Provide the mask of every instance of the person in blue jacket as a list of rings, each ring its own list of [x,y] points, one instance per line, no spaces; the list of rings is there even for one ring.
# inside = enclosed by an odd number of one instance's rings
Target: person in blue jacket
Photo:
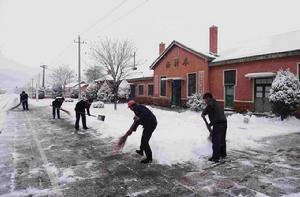
[[[140,154],[142,157],[144,152],[145,152],[146,158],[141,161],[141,163],[145,163],[144,164],[152,162],[152,152],[149,143],[151,137],[153,132],[156,128],[157,124],[157,120],[155,116],[146,106],[139,104],[137,104],[134,100],[130,100],[128,103],[128,107],[133,111],[135,115],[133,124],[127,132],[127,135],[131,135],[133,131],[137,131],[136,130],[139,125],[143,125],[143,130],[140,147],[140,150],[136,150],[136,153]]]

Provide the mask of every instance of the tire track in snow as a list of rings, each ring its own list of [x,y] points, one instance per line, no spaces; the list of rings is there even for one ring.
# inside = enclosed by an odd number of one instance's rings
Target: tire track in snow
[[[48,160],[44,151],[43,150],[41,145],[39,141],[36,133],[34,128],[33,127],[26,111],[25,117],[26,115],[26,120],[28,121],[30,129],[29,129],[32,136],[37,147],[43,162],[44,166],[45,170],[46,171],[52,186],[56,187],[54,188],[59,188],[59,185],[58,180],[55,174],[52,172],[46,167],[45,166],[48,166],[49,164]],[[63,193],[59,190],[58,191],[57,189],[56,194],[58,197],[63,197]]]

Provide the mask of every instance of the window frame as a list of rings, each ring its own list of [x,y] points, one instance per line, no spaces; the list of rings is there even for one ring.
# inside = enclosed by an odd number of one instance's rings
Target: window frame
[[[152,84],[148,84],[147,87],[147,96],[153,96],[154,94],[154,85]],[[149,94],[149,86],[152,86],[152,95]]]
[[[190,72],[192,73],[187,73],[187,97],[191,96],[196,93],[197,93],[198,83],[197,85],[197,80],[198,76],[197,78],[197,72]],[[189,77],[191,75],[195,75],[195,91],[193,94],[192,92],[190,96],[189,94],[189,84],[190,86]]]
[[[168,81],[164,80],[161,79],[166,78],[166,76],[160,76],[160,94],[159,92],[161,98],[162,97],[166,97],[167,93],[167,82]],[[162,81],[164,81],[165,87],[165,91],[164,89],[165,95],[162,95]]]
[[[138,87],[138,96],[144,96],[144,84],[139,84]],[[140,94],[140,87],[142,87],[142,94]]]

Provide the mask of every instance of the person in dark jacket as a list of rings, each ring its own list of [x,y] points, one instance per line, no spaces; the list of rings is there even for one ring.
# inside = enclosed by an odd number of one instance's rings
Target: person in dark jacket
[[[20,94],[20,103],[22,104],[23,108],[23,110],[28,110],[28,94],[24,92],[26,91],[21,91],[23,92]]]
[[[91,116],[90,115],[90,113],[89,109],[91,105],[92,101],[93,100],[82,99],[84,100],[80,100],[76,105],[75,108],[76,116],[75,129],[78,130],[79,130],[79,126],[80,116],[82,120],[82,123],[83,129],[88,129],[87,125],[86,124],[86,119],[85,110],[87,111],[87,115]]]
[[[208,161],[219,162],[220,157],[224,158],[227,156],[226,151],[226,136],[227,124],[227,120],[225,116],[224,111],[218,104],[216,100],[213,97],[211,93],[206,93],[202,96],[207,106],[206,107],[203,111],[202,113],[202,117],[205,117],[205,115],[208,115],[210,121],[209,126],[209,127],[213,127],[212,132],[212,145],[213,153],[211,159],[210,157]]]
[[[56,97],[56,98],[52,103],[53,114],[53,118],[54,120],[57,113],[57,118],[60,119],[60,110],[61,106],[64,101],[64,98],[62,97]]]
[[[157,121],[155,115],[145,106],[140,104],[136,104],[134,100],[130,100],[128,103],[128,107],[133,111],[135,115],[133,124],[127,132],[128,135],[131,135],[132,132],[136,130],[139,125],[143,125],[143,131],[141,141],[140,150],[136,150],[136,154],[137,153],[143,156],[144,151],[146,155],[146,159],[142,160],[141,163],[148,163],[152,162],[152,152],[149,143],[151,137],[153,132],[156,128],[157,124]]]

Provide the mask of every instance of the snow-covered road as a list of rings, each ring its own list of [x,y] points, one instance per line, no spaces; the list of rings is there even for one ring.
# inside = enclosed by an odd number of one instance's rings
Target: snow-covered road
[[[300,191],[300,136],[298,132],[275,137],[271,136],[258,138],[254,136],[251,142],[257,145],[246,148],[231,148],[228,153],[229,157],[224,164],[211,168],[205,160],[208,155],[192,161],[188,160],[168,165],[161,164],[159,159],[149,165],[143,165],[139,164],[140,158],[129,148],[123,153],[114,152],[113,147],[114,138],[103,131],[108,125],[103,126],[103,122],[92,123],[92,117],[88,120],[91,126],[102,124],[102,129],[91,129],[84,135],[74,134],[74,124],[64,112],[61,120],[53,120],[51,116],[51,108],[40,103],[41,107],[30,105],[30,112],[19,109],[7,112],[3,131],[0,135],[0,195],[7,196],[112,196],[282,196],[286,195],[290,197],[299,195]],[[285,128],[295,128],[288,123],[284,122]],[[282,126],[274,120],[277,127]],[[122,119],[122,112],[118,117]],[[193,122],[194,118],[188,121]]]

